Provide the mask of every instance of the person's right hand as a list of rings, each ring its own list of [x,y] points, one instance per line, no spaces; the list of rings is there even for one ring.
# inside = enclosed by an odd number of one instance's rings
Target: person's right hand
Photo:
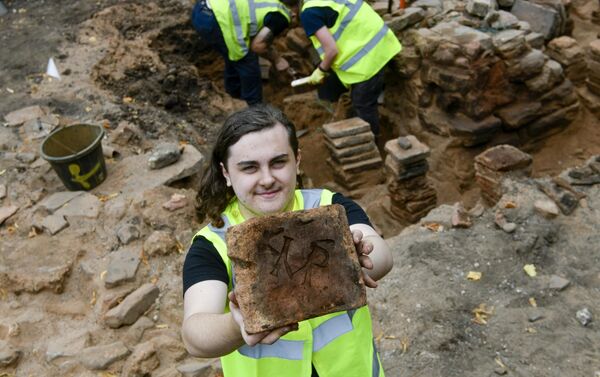
[[[272,330],[253,334],[248,334],[245,329],[242,314],[239,308],[234,292],[232,291],[228,295],[230,301],[229,305],[234,321],[238,324],[242,336],[246,344],[253,346],[257,344],[272,344],[280,338],[289,332],[298,330],[298,325],[297,323]]]
[[[317,67],[309,77],[308,81],[310,84],[317,85],[322,83],[327,73],[323,71],[320,67]]]

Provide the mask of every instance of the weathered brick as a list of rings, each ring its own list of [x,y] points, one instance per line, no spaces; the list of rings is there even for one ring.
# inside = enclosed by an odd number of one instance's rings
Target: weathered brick
[[[357,117],[347,119],[340,121],[323,125],[323,129],[325,133],[329,138],[334,139],[336,138],[354,135],[370,131],[370,127],[368,123],[362,119]]]
[[[529,166],[532,162],[531,156],[510,145],[500,145],[495,147],[494,147],[487,150],[475,157],[475,162],[487,167],[495,171],[507,171],[525,168]]]
[[[370,131],[343,137],[334,138],[332,139],[326,136],[326,140],[337,149],[354,146],[358,145],[371,143],[374,139],[374,134]]]
[[[236,280],[235,291],[246,329],[250,333],[265,331],[328,313],[360,307],[366,304],[366,293],[359,263],[343,206],[333,205],[314,209],[254,218],[230,228],[227,233],[228,254],[232,261]]]
[[[430,150],[428,146],[422,143],[413,135],[409,135],[405,137],[411,142],[411,148],[407,149],[402,149],[396,139],[388,141],[385,145],[385,151],[389,153],[399,164],[406,165],[426,158],[430,155]]]

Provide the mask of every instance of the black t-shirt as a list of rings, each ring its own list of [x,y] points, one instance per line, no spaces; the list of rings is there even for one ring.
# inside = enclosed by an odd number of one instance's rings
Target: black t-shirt
[[[208,280],[216,280],[221,281],[227,284],[229,280],[225,264],[213,244],[203,237],[199,235],[193,242],[186,256],[183,268],[183,292],[185,293],[188,288],[197,283]],[[332,198],[332,204],[341,204],[345,209],[349,225],[358,224],[366,224],[372,226],[366,214],[362,208],[352,200],[345,197],[341,194],[335,193]]]
[[[263,22],[264,26],[269,28],[273,32],[274,36],[278,35],[286,29],[289,25],[289,23],[285,16],[280,13],[276,12],[270,12],[266,14]]]
[[[324,26],[331,28],[334,26],[338,16],[338,12],[329,7],[311,7],[306,9],[301,12],[300,17],[301,23],[305,31],[306,35],[310,37],[319,29]]]

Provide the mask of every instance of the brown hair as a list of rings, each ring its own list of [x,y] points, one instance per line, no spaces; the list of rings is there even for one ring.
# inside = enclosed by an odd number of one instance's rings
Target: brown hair
[[[197,215],[201,222],[207,217],[214,226],[221,228],[224,224],[221,215],[235,194],[232,188],[227,186],[220,164],[227,166],[227,161],[229,157],[229,147],[235,144],[246,134],[261,131],[273,127],[277,124],[281,124],[286,128],[290,145],[296,158],[298,157],[298,142],[294,125],[280,110],[272,106],[260,104],[243,109],[232,114],[226,119],[219,133],[210,157],[209,166],[201,181],[201,186],[197,196],[199,204],[197,208]]]

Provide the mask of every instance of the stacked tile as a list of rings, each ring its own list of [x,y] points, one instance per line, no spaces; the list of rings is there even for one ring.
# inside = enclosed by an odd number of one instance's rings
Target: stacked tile
[[[429,167],[426,159],[430,153],[430,149],[414,136],[410,135],[388,141],[385,146],[385,150],[388,154],[385,161],[385,166],[390,197],[390,211],[393,217],[401,221],[414,224],[436,206],[437,200],[436,192],[426,176]]]
[[[525,177],[530,176],[532,160],[531,156],[510,145],[498,145],[487,150],[475,157],[475,175],[476,181],[480,188],[482,197],[489,205],[493,205],[499,201],[503,194],[501,184],[503,179],[508,176]]]
[[[600,38],[590,43],[589,48],[589,52],[587,56],[587,64],[588,68],[586,85],[590,92],[600,97]]]
[[[326,160],[333,171],[333,176],[335,183],[345,190],[349,196],[356,198],[362,196],[368,188],[381,182],[383,178],[382,171],[383,162],[374,140],[374,136],[368,123],[357,117],[323,125],[325,136],[325,144],[332,156]]]
[[[586,77],[586,69],[587,65],[585,59],[583,49],[578,45],[576,40],[567,36],[562,36],[549,41],[546,52],[550,57],[561,64],[564,70],[565,76],[575,83],[583,82]]]
[[[600,118],[600,38],[591,42],[588,49],[586,58],[588,67],[586,85],[579,93],[582,101],[596,117]]]

